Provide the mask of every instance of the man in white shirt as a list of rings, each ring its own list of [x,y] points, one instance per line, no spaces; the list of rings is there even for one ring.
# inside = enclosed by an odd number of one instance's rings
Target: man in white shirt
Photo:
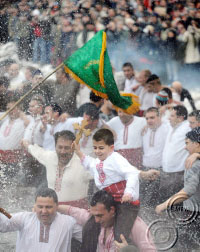
[[[170,114],[170,118],[169,119],[171,126],[167,136],[163,152],[162,159],[162,163],[163,173],[161,173],[161,178],[160,189],[163,199],[164,200],[168,198],[183,187],[183,177],[186,159],[188,155],[187,151],[185,149],[185,139],[186,133],[191,130],[188,123],[187,119],[188,113],[186,108],[181,105],[177,105],[179,106],[174,106]]]
[[[42,146],[43,142],[43,135],[44,135],[41,129],[42,129],[43,125],[41,118],[43,111],[45,102],[42,96],[37,95],[32,97],[30,102],[29,103],[29,110],[30,116],[27,117],[30,119],[30,123],[27,127],[24,134],[24,138],[23,139],[27,140],[32,144],[36,144],[40,146]]]
[[[31,121],[25,130],[25,131],[23,139],[28,141],[31,144],[36,144],[40,146],[42,146],[44,137],[44,133],[42,130],[44,126],[42,120],[42,115],[44,107],[45,102],[43,97],[38,95],[34,95],[29,103],[29,111],[30,115],[27,116],[27,119]],[[30,155],[28,155],[26,159],[24,161],[24,167],[25,183],[30,185],[30,184],[37,187],[39,184],[44,183],[42,184],[47,184],[46,177],[46,170],[44,166],[42,165]]]
[[[159,113],[159,109],[155,107],[151,107],[146,111],[145,116],[147,123],[147,128],[145,128],[142,135],[143,155],[143,170],[147,171],[152,168],[160,171],[162,170],[162,155],[166,139],[169,129],[170,125],[161,121],[161,117]],[[141,202],[150,206],[155,206],[158,199],[159,193],[159,184],[160,180],[159,179],[152,181],[148,181],[140,180],[140,188]]]
[[[146,124],[146,120],[143,118],[132,115],[127,114],[121,110],[119,108],[118,112],[118,116],[110,120],[107,124],[110,128],[110,129],[114,131],[116,135],[115,144],[115,150],[125,157],[131,164],[139,169],[143,168],[142,167],[142,131]]]
[[[72,142],[76,139],[73,133],[69,131],[62,131],[55,134],[55,142],[56,144],[55,151],[46,150],[42,148],[37,145],[30,145],[27,141],[22,142],[30,154],[46,167],[48,187],[54,189],[58,196],[59,204],[70,204],[76,206],[87,208],[88,206],[87,197],[88,185],[90,177],[89,173],[85,172],[80,162],[80,160],[74,152],[72,148]]]
[[[43,121],[44,128],[43,126],[44,137],[43,144],[43,148],[47,150],[51,150],[53,151],[55,150],[55,146],[54,135],[55,133],[66,129],[65,122],[60,122],[59,118],[62,113],[62,108],[55,103],[53,103],[45,107]]]
[[[19,107],[20,106],[16,106],[3,121],[0,128],[0,156],[1,168],[6,175],[8,175],[8,174],[12,176],[16,174],[19,170],[19,166],[18,165],[22,160],[21,140],[22,140],[24,133],[25,128],[26,126],[25,121],[21,118],[22,112]],[[14,105],[18,98],[14,97],[8,101],[7,106],[7,110],[8,110]]]
[[[2,214],[0,214],[0,232],[7,232],[18,231],[18,234],[16,246],[16,252],[59,252],[71,252],[71,239],[74,238],[80,241],[82,240],[82,228],[76,223],[75,219],[69,216],[57,213],[58,203],[58,199],[56,194],[54,190],[47,188],[41,188],[36,194],[34,212],[23,212],[17,213],[12,215],[11,219],[9,219]]]
[[[123,64],[123,69],[124,75],[126,79],[125,78],[125,83],[124,92],[129,93],[135,93],[137,96],[137,90],[139,86],[137,83],[137,82],[135,78],[134,70],[132,64],[129,62],[127,62]]]

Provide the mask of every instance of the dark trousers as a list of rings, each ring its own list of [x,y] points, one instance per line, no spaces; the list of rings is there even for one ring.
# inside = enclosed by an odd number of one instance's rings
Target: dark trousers
[[[134,222],[137,217],[137,215],[139,211],[139,206],[133,205],[129,203],[122,203],[122,204],[117,202],[116,210],[116,214],[114,226],[114,237],[117,241],[121,242],[120,235],[123,234],[126,239],[128,243],[131,243],[129,238],[133,225]]]
[[[160,183],[159,192],[161,196],[162,200],[162,202],[166,201],[167,199],[173,195],[181,190],[184,186],[184,171],[176,172],[169,173],[165,172],[162,171],[160,175]]]
[[[140,179],[140,194],[139,192],[140,197],[140,201],[142,206],[153,207],[162,202],[162,201],[159,190],[160,184],[160,177],[157,178],[157,179],[153,181]],[[143,167],[142,171],[147,171],[152,168],[144,167]],[[158,168],[157,170],[161,171],[162,168]]]

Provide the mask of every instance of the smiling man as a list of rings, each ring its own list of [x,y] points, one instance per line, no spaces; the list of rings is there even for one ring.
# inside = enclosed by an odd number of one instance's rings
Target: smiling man
[[[67,203],[72,205],[81,207],[86,208],[88,207],[87,198],[88,185],[90,176],[83,168],[78,157],[74,152],[72,148],[72,143],[75,139],[74,134],[70,131],[62,131],[56,133],[54,137],[55,139],[55,151],[46,150],[42,148],[37,145],[31,145],[27,142],[22,142],[32,156],[38,160],[42,164],[46,167],[48,187],[53,189],[58,193],[59,204],[65,204]]]
[[[36,252],[34,251],[41,252],[71,252],[71,239],[74,238],[80,241],[82,240],[82,229],[76,222],[74,218],[64,215],[57,213],[58,203],[58,199],[56,194],[54,190],[47,188],[43,188],[38,190],[36,194],[35,201],[34,212],[22,212],[13,214],[11,220],[0,213],[0,232],[5,232],[18,231],[18,236],[16,246],[16,252]]]

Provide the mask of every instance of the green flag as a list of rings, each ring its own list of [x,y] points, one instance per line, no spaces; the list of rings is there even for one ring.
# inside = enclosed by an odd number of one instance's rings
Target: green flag
[[[86,85],[97,95],[103,98],[109,99],[115,107],[120,108],[127,113],[132,114],[136,113],[139,109],[138,97],[132,94],[120,94],[119,92],[113,76],[112,69],[109,58],[106,48],[106,34],[102,29],[90,40],[82,47],[73,53],[69,58],[64,61],[65,71],[68,73],[76,80],[80,83]]]

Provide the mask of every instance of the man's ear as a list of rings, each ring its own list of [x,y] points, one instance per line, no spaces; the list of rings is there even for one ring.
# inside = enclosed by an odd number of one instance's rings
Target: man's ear
[[[114,145],[111,145],[111,150],[114,151]]]

